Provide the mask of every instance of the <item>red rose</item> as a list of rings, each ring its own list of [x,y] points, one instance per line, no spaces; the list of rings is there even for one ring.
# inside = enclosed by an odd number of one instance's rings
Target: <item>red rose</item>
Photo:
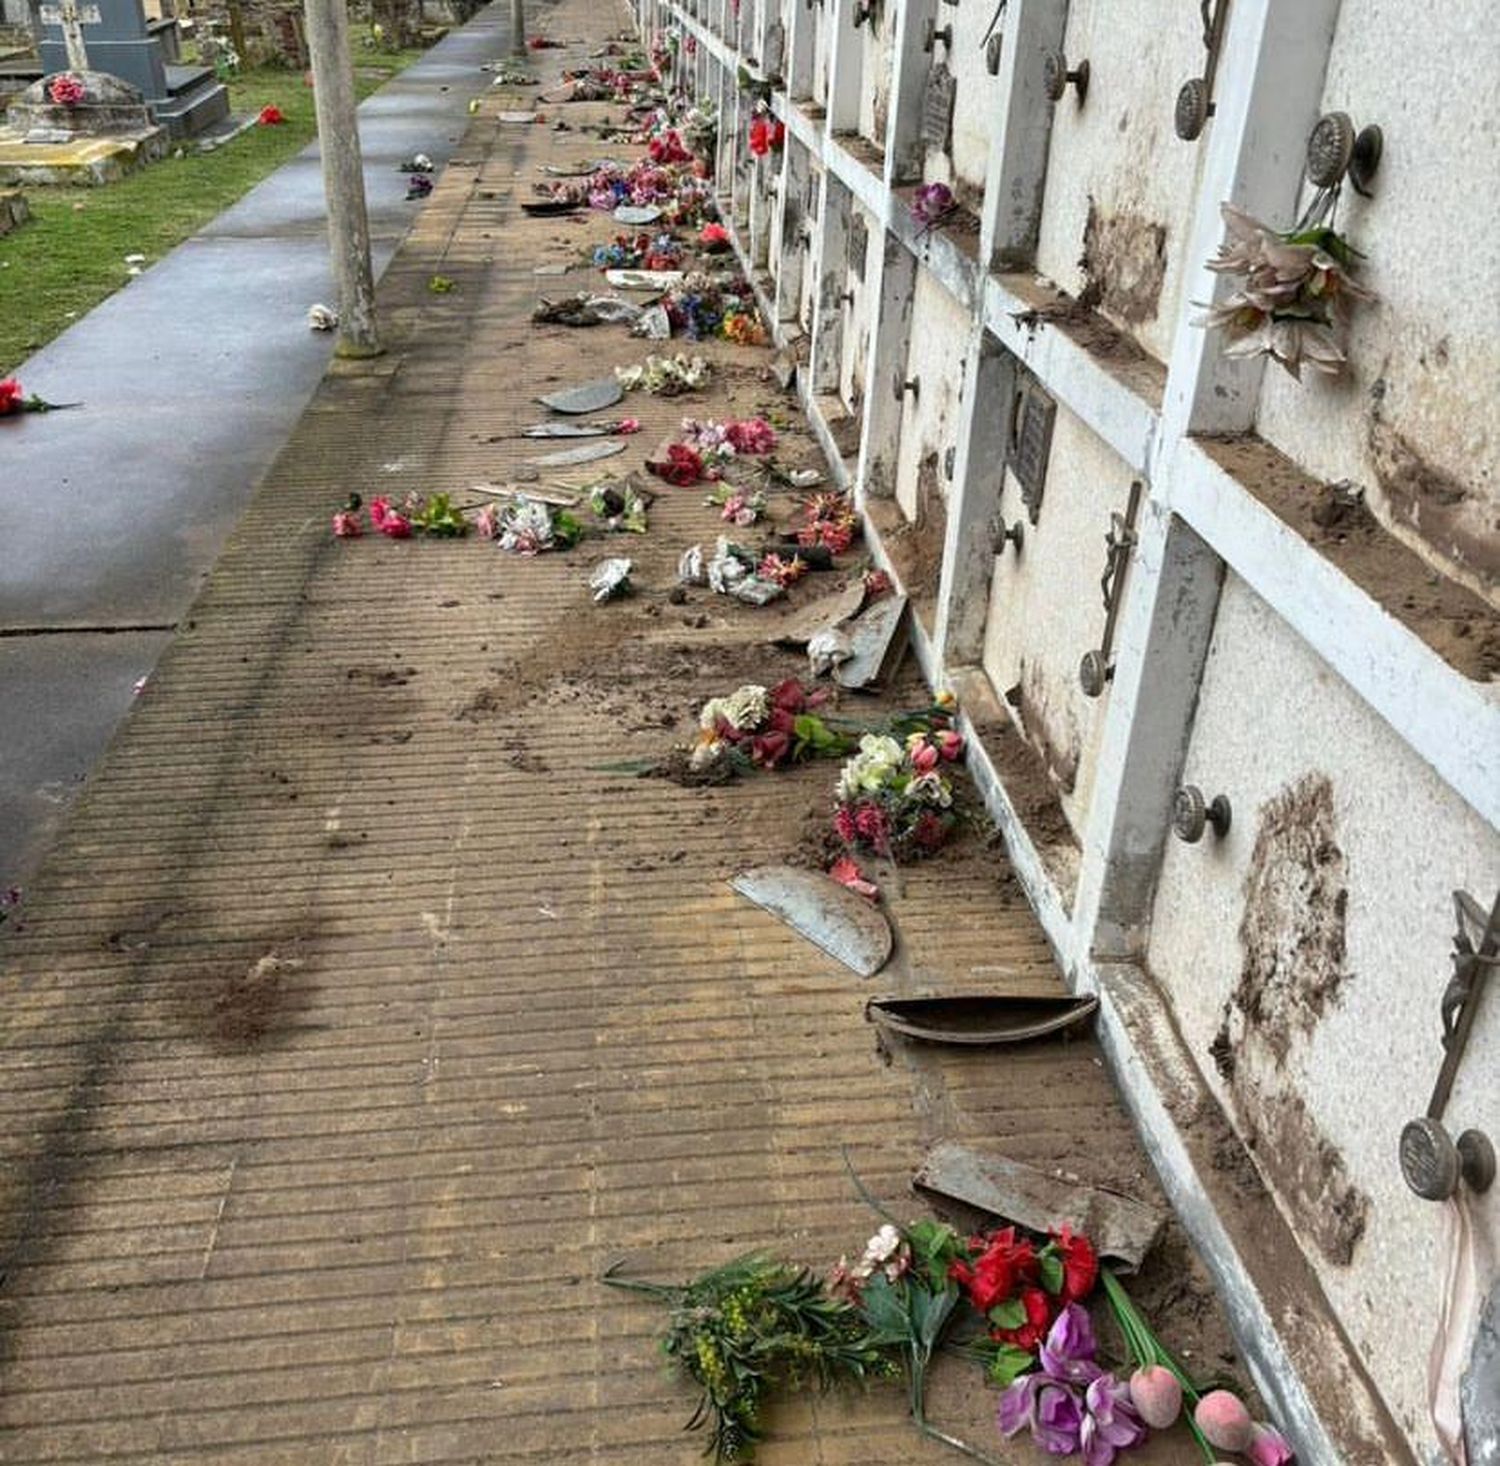
[[[853,811],[847,806],[840,806],[835,810],[834,821],[835,832],[844,843],[853,845],[857,840],[858,834],[855,824]]]
[[[1019,1296],[1026,1313],[1026,1323],[1016,1328],[991,1330],[991,1337],[998,1342],[1011,1344],[1028,1352],[1035,1352],[1046,1337],[1052,1320],[1052,1306],[1048,1295],[1040,1288],[1029,1286],[1022,1289]]]
[[[0,417],[15,414],[23,411],[24,390],[18,378],[0,379]]]
[[[1098,1263],[1095,1251],[1088,1239],[1081,1234],[1074,1234],[1069,1226],[1064,1225],[1060,1230],[1052,1233],[1052,1239],[1063,1267],[1063,1283],[1061,1297],[1064,1302],[1083,1301],[1093,1290],[1098,1278]]]
[[[1029,1241],[1017,1240],[1015,1227],[998,1230],[987,1239],[974,1239],[982,1247],[970,1270],[965,1264],[955,1264],[970,1275],[965,1285],[970,1300],[978,1311],[987,1315],[991,1308],[1009,1300],[1019,1287],[1032,1281],[1036,1271],[1035,1250]]]
[[[758,117],[751,124],[749,130],[749,149],[757,157],[766,155],[771,149],[771,130],[769,122],[764,117]]]
[[[799,680],[793,677],[785,679],[770,690],[770,701],[773,707],[796,713],[803,711],[807,704],[806,692]]]
[[[785,761],[790,751],[791,743],[789,735],[781,730],[762,733],[751,741],[751,759],[756,765],[766,768],[774,768]]]

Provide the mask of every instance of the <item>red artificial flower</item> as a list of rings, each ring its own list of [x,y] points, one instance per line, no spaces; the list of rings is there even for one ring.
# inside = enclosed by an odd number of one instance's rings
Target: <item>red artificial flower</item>
[[[850,807],[842,805],[835,810],[834,821],[834,828],[837,835],[845,844],[854,845],[858,839],[858,831],[855,824],[854,812]]]
[[[76,106],[84,100],[86,95],[84,83],[75,76],[68,74],[62,74],[53,78],[48,87],[48,95],[55,105],[70,107]]]
[[[927,853],[935,851],[945,845],[949,831],[949,825],[942,817],[928,809],[919,814],[912,830],[912,838],[917,847]]]
[[[889,593],[894,588],[891,578],[887,572],[878,569],[869,571],[864,576],[864,586],[867,597],[872,600],[879,598]]]
[[[940,757],[938,749],[930,743],[924,742],[915,747],[910,754],[910,761],[917,774],[925,774],[936,768],[940,761]]]
[[[932,735],[941,758],[945,761],[955,761],[962,756],[965,744],[963,736],[952,729],[942,729]]]
[[[279,108],[273,104],[268,104],[261,109],[257,116],[257,124],[263,126],[280,125],[286,122],[286,118]]]
[[[19,380],[14,378],[0,380],[0,417],[19,413],[24,410],[24,390]]]
[[[858,863],[848,856],[844,856],[835,861],[828,873],[832,879],[852,891],[873,901],[879,900],[879,887],[867,878]]]
[[[1012,1345],[1028,1352],[1035,1352],[1046,1337],[1053,1317],[1052,1301],[1042,1289],[1028,1285],[1020,1291],[1019,1297],[1026,1314],[1026,1322],[1019,1327],[1006,1329],[993,1328],[990,1335],[995,1341]]]
[[[714,251],[728,249],[731,242],[727,228],[719,222],[709,222],[704,225],[698,237],[699,244],[706,250]]]
[[[362,527],[357,514],[351,511],[345,510],[334,513],[332,520],[332,528],[334,536],[340,538],[352,538],[359,537],[362,533]]]
[[[995,1231],[988,1239],[975,1239],[978,1255],[971,1265],[956,1261],[950,1269],[950,1276],[963,1286],[975,1308],[986,1316],[992,1308],[1009,1300],[1023,1284],[1030,1284],[1036,1275],[1036,1251],[1029,1241],[1017,1238],[1015,1227]]]
[[[672,443],[667,446],[665,458],[648,461],[646,467],[650,472],[675,486],[684,487],[694,484],[704,477],[704,466],[700,453],[683,443]]]
[[[776,730],[760,733],[751,740],[751,754],[752,762],[761,767],[769,769],[776,768],[788,758],[791,748],[791,738],[787,732]]]
[[[1098,1260],[1093,1246],[1085,1236],[1073,1233],[1071,1227],[1065,1224],[1060,1230],[1052,1232],[1052,1239],[1063,1268],[1063,1283],[1061,1297],[1063,1302],[1082,1302],[1093,1290],[1098,1278]]]
[[[751,153],[757,157],[766,155],[770,150],[770,123],[766,117],[756,117],[750,125],[748,142]]]
[[[796,677],[789,677],[770,690],[769,697],[773,708],[784,709],[792,713],[802,712],[809,704],[807,691]]]
[[[885,811],[877,804],[866,801],[857,806],[854,813],[854,827],[859,838],[878,850],[888,850],[890,836],[890,825]]]
[[[379,533],[394,539],[404,539],[411,536],[412,529],[410,521],[402,514],[391,507],[389,500],[383,497],[377,497],[371,501],[369,512],[372,524]]]

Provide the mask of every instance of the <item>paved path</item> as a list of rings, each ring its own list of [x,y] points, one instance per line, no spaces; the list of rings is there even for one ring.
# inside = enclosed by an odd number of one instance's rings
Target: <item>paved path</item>
[[[877,1047],[861,1009],[874,990],[1059,991],[1048,947],[1004,862],[977,837],[888,891],[901,947],[875,983],[863,983],[728,890],[741,866],[809,850],[826,828],[835,768],[825,764],[704,789],[609,771],[686,740],[705,696],[797,671],[799,660],[766,644],[778,617],[694,591],[684,606],[668,600],[680,548],[720,526],[698,491],[663,491],[646,537],[628,539],[639,593],[595,608],[584,580],[606,543],[528,562],[481,542],[333,541],[328,514],[351,489],[463,491],[520,467],[535,391],[642,355],[623,331],[531,327],[538,263],[573,260],[614,230],[607,218],[528,222],[517,211],[542,159],[578,161],[598,150],[588,134],[498,123],[499,97],[469,135],[381,284],[391,355],[330,372],[249,507],[0,942],[0,1461],[225,1466],[511,1462],[555,1466],[692,1466],[702,1442],[681,1433],[692,1395],[661,1369],[652,1304],[597,1285],[608,1263],[671,1279],[756,1247],[820,1266],[861,1246],[876,1220],[851,1191],[842,1154],[898,1208],[926,1141],[949,1135],[1150,1197],[1155,1188],[1089,1039],[993,1054]],[[909,1430],[898,1388],[842,1399],[804,1399],[776,1412],[761,1466],[936,1466],[955,1458]],[[717,386],[695,400],[629,399],[646,428],[617,462],[633,467],[687,410],[717,417],[791,407],[771,386],[767,353],[714,343]],[[1225,1336],[1175,1234],[1141,1293],[1206,1368]],[[943,1362],[932,1413],[1015,1466],[1036,1460],[1032,1444],[997,1441],[991,1396],[964,1365]],[[609,19],[593,0],[561,0],[553,31],[597,38]],[[1132,1456],[1142,1466],[1196,1459],[1185,1434]],[[806,460],[811,439],[788,426],[787,461]],[[544,283],[559,294],[593,277],[582,269]],[[450,296],[426,290],[435,271],[458,282]]]
[[[25,363],[17,373],[28,389],[52,400],[85,402],[78,412],[0,421],[0,753],[0,887],[25,879],[131,700],[133,683],[153,666],[256,486],[302,413],[328,361],[332,341],[305,326],[307,305],[329,298],[320,157],[316,143]],[[361,132],[377,269],[383,269],[422,205],[404,202],[405,179],[395,166],[417,150],[445,163],[468,123],[467,102],[490,84],[478,68],[504,48],[509,9],[502,3],[447,38],[360,106]]]

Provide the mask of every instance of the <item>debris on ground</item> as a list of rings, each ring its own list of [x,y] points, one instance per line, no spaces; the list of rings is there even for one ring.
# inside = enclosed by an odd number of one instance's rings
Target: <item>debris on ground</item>
[[[846,886],[821,873],[790,866],[754,868],[735,876],[730,883],[733,889],[757,906],[778,918],[806,940],[863,978],[875,975],[889,959],[895,940],[889,920],[879,908]]]

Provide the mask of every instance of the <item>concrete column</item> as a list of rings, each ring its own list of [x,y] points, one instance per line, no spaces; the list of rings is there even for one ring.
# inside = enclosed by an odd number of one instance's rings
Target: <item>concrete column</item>
[[[864,498],[892,498],[895,493],[896,462],[905,401],[902,385],[905,379],[917,267],[916,258],[899,238],[884,230],[877,280],[871,282],[877,298],[876,319],[871,334],[865,376],[866,387],[858,482]]]
[[[891,101],[885,143],[885,178],[889,187],[920,181],[924,160],[924,147],[921,136],[921,119],[925,86],[931,67],[931,55],[922,49],[922,41],[927,25],[936,21],[937,0],[906,0],[894,9],[893,63],[894,71],[891,82]]]
[[[829,136],[858,131],[863,63],[863,38],[852,22],[854,0],[826,0],[823,22],[832,26],[829,51],[830,65],[827,99],[827,130]]]
[[[337,354],[344,357],[370,357],[382,352],[376,327],[369,231],[357,121],[346,0],[306,0],[307,37],[314,78],[316,114],[326,195],[332,269],[337,290],[340,321]]]
[[[980,258],[1003,270],[1033,262],[1042,210],[1053,109],[1042,88],[1045,55],[1062,47],[1067,17],[1067,0],[1013,0],[1003,22],[1000,73],[999,127],[990,149],[981,229]]]
[[[948,503],[945,544],[934,633],[938,665],[948,670],[981,663],[996,556],[995,543],[1000,501],[1010,444],[1011,405],[1016,383],[1016,359],[978,324],[971,334],[968,359],[971,363],[955,433],[956,452],[954,482]]]
[[[524,0],[510,0],[511,40],[512,54],[518,56],[525,54],[527,49],[525,6]]]

